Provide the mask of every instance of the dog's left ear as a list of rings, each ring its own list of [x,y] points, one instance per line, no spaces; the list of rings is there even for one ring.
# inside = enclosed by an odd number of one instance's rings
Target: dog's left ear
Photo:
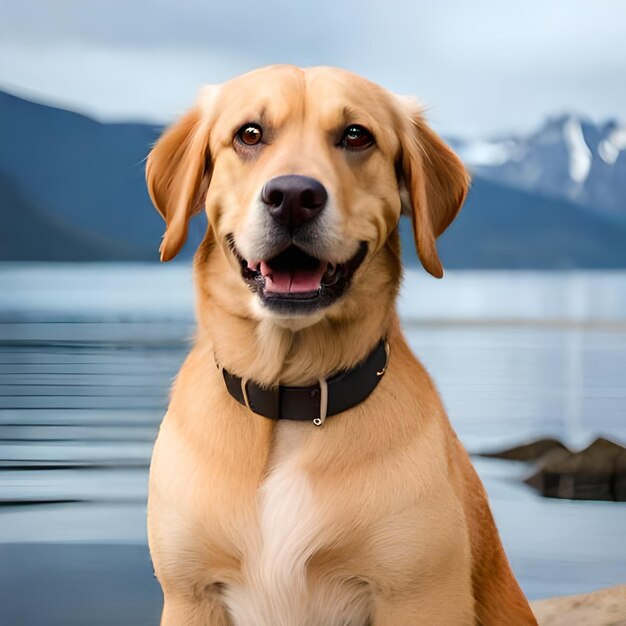
[[[469,189],[470,177],[459,157],[446,145],[440,137],[429,128],[416,104],[401,100],[401,104],[407,115],[401,135],[401,165],[403,180],[408,197],[403,199],[403,212],[408,212],[411,217],[416,248],[422,265],[432,275],[438,278],[443,277],[443,269],[436,247],[436,238],[443,233],[459,212]]]
[[[210,178],[210,161],[208,147],[209,128],[205,118],[206,112],[200,102],[164,132],[148,156],[146,170],[146,180],[150,196],[153,203],[166,222],[166,229],[160,248],[160,261],[169,261],[177,255],[187,238],[188,223],[191,216],[202,210]]]

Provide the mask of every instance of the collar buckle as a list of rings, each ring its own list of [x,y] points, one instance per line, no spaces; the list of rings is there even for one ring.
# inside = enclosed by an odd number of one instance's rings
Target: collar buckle
[[[246,378],[242,378],[241,381],[241,390],[245,405],[248,410],[252,410],[249,399],[248,394],[247,386],[248,384],[248,379]]]
[[[384,342],[384,346],[386,357],[385,363],[382,369],[381,370],[376,372],[376,376],[380,377],[384,375],[387,369],[389,360],[390,350],[389,344],[387,339],[385,337]]]
[[[327,416],[328,404],[328,387],[326,379],[319,379],[318,383],[320,388],[320,407],[319,416],[313,419],[313,424],[319,427],[323,426]]]

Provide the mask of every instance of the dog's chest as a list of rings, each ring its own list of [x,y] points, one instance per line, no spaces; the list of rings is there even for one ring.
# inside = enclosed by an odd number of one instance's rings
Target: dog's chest
[[[243,584],[229,586],[225,592],[225,599],[236,626],[314,626],[320,624],[344,624],[348,626],[361,626],[367,621],[368,599],[363,588],[350,582],[315,580],[309,576],[308,565],[311,559],[328,541],[328,532],[323,503],[316,500],[309,476],[298,467],[295,455],[290,454],[277,463],[258,491],[258,504],[259,526],[253,540],[247,545],[244,557]]]

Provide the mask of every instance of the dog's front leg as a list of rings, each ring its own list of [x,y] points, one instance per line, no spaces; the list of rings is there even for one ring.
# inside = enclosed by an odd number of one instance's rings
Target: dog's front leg
[[[232,622],[218,592],[209,589],[207,594],[201,598],[195,597],[171,597],[165,596],[164,606],[161,621],[161,626],[232,626]]]

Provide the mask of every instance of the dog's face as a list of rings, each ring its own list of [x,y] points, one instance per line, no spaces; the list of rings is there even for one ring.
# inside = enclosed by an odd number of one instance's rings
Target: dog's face
[[[194,108],[159,140],[148,159],[147,178],[151,197],[168,224],[161,251],[163,261],[173,258],[185,241],[189,217],[205,205],[215,252],[207,262],[213,265],[211,274],[222,290],[257,317],[318,319],[339,307],[359,281],[368,281],[371,270],[380,273],[380,255],[396,228],[403,208],[412,217],[418,253],[426,269],[435,276],[443,275],[434,240],[448,226],[462,205],[469,179],[460,161],[424,123],[416,107],[366,80],[345,71],[329,68],[301,69],[289,66],[276,66],[256,71],[219,86],[206,87]]]

